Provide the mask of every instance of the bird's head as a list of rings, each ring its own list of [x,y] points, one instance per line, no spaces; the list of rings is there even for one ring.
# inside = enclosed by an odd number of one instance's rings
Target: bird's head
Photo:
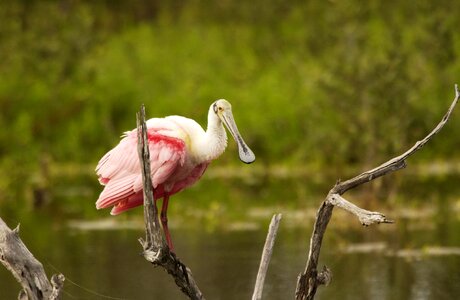
[[[214,102],[211,106],[214,112],[219,118],[222,122],[227,128],[237,143],[238,147],[239,155],[241,161],[248,164],[255,161],[255,156],[251,149],[247,146],[239,132],[232,113],[232,106],[226,99],[221,99]]]

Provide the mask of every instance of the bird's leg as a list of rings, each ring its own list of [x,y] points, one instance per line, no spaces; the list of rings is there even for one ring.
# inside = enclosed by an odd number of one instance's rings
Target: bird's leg
[[[162,204],[161,214],[160,216],[163,229],[168,246],[171,252],[174,252],[174,248],[173,245],[169,231],[168,226],[167,211],[168,207],[169,197],[168,193],[165,193]]]

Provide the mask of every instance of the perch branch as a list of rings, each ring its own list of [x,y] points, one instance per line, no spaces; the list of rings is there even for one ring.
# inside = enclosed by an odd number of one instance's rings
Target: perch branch
[[[343,182],[337,182],[335,186],[330,190],[326,198],[321,205],[317,213],[313,231],[310,241],[310,245],[306,267],[304,272],[299,275],[296,290],[296,300],[314,299],[318,285],[327,284],[332,277],[330,270],[326,267],[319,273],[317,268],[323,237],[331,217],[334,206],[340,207],[356,215],[364,225],[369,225],[373,223],[392,223],[392,221],[385,218],[385,216],[379,213],[366,211],[352,204],[341,197],[345,192],[358,186],[371,181],[377,178],[406,167],[406,159],[422,148],[428,141],[442,129],[449,119],[460,97],[460,93],[457,85],[455,85],[455,96],[451,105],[442,119],[434,129],[423,139],[415,143],[414,146],[402,154],[389,160],[375,168]]]
[[[0,217],[0,261],[13,275],[23,288],[19,294],[18,299],[27,299],[31,300],[52,299],[50,300],[60,299],[60,295],[63,288],[64,276],[61,274],[53,275],[50,282],[47,277],[42,264],[35,258],[22,241],[19,236],[19,226],[12,231]]]
[[[181,290],[185,294],[191,299],[195,300],[204,299],[204,298],[193,277],[190,269],[185,266],[170,250],[166,242],[158,220],[158,211],[156,206],[156,202],[153,197],[153,189],[150,171],[150,157],[148,143],[147,130],[145,120],[145,108],[142,104],[140,111],[137,115],[138,151],[142,171],[144,198],[144,218],[146,229],[146,235],[145,240],[141,238],[139,240],[143,248],[143,257],[154,265],[163,267],[174,279],[176,284]]]
[[[146,236],[145,241],[141,240],[140,241],[144,248],[153,250],[159,256],[161,256],[161,251],[165,250],[169,252],[163,235],[160,226],[158,218],[158,210],[153,197],[153,189],[151,177],[150,158],[146,125],[145,120],[145,108],[143,105],[137,116],[137,132],[138,142],[137,147],[139,158],[141,165],[143,183],[144,215]]]
[[[265,279],[272,253],[279,225],[282,215],[280,214],[275,214],[272,218],[269,226],[269,230],[264,247],[258,272],[252,300],[260,300],[262,297],[263,288]]]

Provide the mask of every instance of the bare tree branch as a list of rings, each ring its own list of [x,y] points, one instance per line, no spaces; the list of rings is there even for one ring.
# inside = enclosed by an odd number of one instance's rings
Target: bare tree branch
[[[169,251],[162,232],[161,229],[158,218],[158,210],[153,197],[153,189],[151,177],[150,158],[146,124],[145,121],[145,108],[142,104],[140,111],[137,115],[137,126],[138,146],[137,144],[139,159],[141,163],[141,167],[143,182],[144,215],[146,230],[146,236],[145,241],[139,240],[145,249],[152,249],[160,255],[162,250]]]
[[[455,97],[447,112],[437,126],[423,139],[415,143],[415,145],[402,154],[389,160],[381,165],[375,168],[343,182],[338,182],[330,191],[318,210],[311,239],[306,267],[304,272],[299,275],[296,290],[296,300],[314,299],[318,285],[329,283],[332,276],[330,270],[325,266],[321,272],[318,272],[317,268],[323,237],[331,217],[334,206],[340,207],[356,215],[364,225],[369,225],[373,223],[392,223],[392,221],[385,218],[385,216],[379,213],[366,211],[350,203],[340,196],[349,190],[387,174],[401,169],[406,166],[406,159],[422,148],[428,141],[442,129],[449,119],[460,97],[460,93],[457,85],[455,85]]]
[[[260,300],[262,297],[263,288],[265,279],[272,253],[274,244],[282,215],[280,214],[275,214],[272,218],[269,226],[269,230],[264,247],[258,272],[252,300]]]
[[[406,167],[406,159],[420,149],[435,135],[442,129],[449,119],[460,97],[460,94],[457,83],[455,86],[455,96],[451,105],[442,119],[434,129],[423,139],[415,143],[414,146],[399,156],[393,158],[379,166],[369,171],[367,171],[351,179],[336,185],[333,189],[333,193],[342,194],[351,189],[362,184],[370,181],[387,174],[387,173],[396,171]]]
[[[394,221],[386,218],[382,213],[369,211],[361,208],[352,203],[348,201],[338,194],[331,194],[327,197],[327,201],[334,206],[339,207],[357,216],[362,225],[367,226],[375,223],[379,224],[380,223],[394,223]]]
[[[60,295],[63,288],[64,276],[60,274],[52,276],[51,283],[48,279],[41,263],[35,258],[22,241],[19,236],[19,224],[13,231],[8,227],[4,221],[0,218],[0,260],[5,267],[9,270],[21,285],[23,289],[19,294],[18,299],[40,300],[43,299],[60,299]]]
[[[181,290],[185,294],[191,299],[198,300],[204,298],[193,277],[190,269],[185,266],[170,250],[166,242],[158,220],[158,211],[153,196],[153,189],[150,171],[150,157],[148,144],[147,131],[145,120],[145,108],[143,104],[137,116],[138,144],[138,152],[141,165],[143,182],[144,196],[144,218],[146,229],[146,235],[145,240],[139,239],[140,242],[144,249],[143,254],[145,259],[155,265],[163,267],[174,279],[176,284]]]

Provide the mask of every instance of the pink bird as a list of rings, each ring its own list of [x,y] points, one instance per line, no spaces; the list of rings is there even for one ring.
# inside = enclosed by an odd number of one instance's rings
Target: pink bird
[[[227,145],[227,134],[222,124],[226,126],[237,143],[241,161],[248,164],[255,160],[255,155],[241,137],[233,117],[231,105],[228,101],[221,99],[214,102],[210,107],[208,114],[208,126],[206,131],[194,120],[180,116],[170,116],[163,118],[153,118],[146,121],[149,145],[152,183],[154,188],[154,199],[163,198],[161,213],[161,222],[170,251],[174,251],[167,224],[167,210],[170,196],[194,184],[203,174],[211,161],[220,156],[224,151]],[[137,150],[137,128],[125,133],[117,146],[104,155],[97,165],[96,170],[100,183],[105,186],[96,203],[96,209],[112,207],[111,214],[116,215],[135,207],[143,205],[143,190],[141,170]]]

